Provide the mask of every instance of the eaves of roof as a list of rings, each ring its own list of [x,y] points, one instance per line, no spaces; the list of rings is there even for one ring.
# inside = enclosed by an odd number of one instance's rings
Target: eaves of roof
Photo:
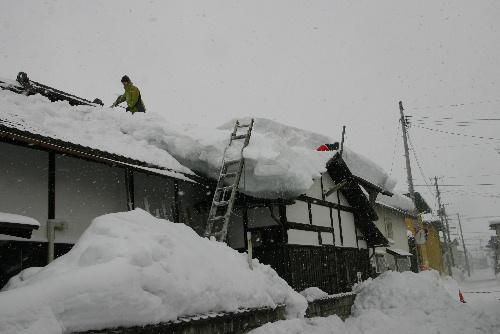
[[[103,151],[89,147],[41,135],[29,131],[17,129],[15,124],[0,119],[0,141],[54,152],[83,159],[102,163],[114,166],[119,166],[143,172],[149,174],[172,177],[187,181],[201,183],[206,183],[206,179],[196,174],[188,174],[178,171],[120,155]]]

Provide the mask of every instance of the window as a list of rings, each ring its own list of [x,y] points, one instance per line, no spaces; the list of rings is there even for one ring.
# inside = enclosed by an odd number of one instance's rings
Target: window
[[[387,238],[389,238],[393,239],[393,229],[392,222],[390,217],[385,217],[385,226],[386,234]]]

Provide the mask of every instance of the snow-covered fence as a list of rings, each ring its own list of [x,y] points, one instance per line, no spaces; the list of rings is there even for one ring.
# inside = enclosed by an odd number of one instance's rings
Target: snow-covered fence
[[[93,330],[82,332],[75,332],[72,334],[135,334],[164,333],[187,334],[236,333],[234,334],[245,333],[266,323],[285,319],[285,305],[279,305],[273,309],[268,307],[253,309],[242,309],[235,312],[231,312],[211,313],[189,317],[183,317],[173,321],[152,325],[132,327],[124,327],[99,330]]]
[[[356,295],[355,293],[342,293],[344,294],[331,295],[324,298],[319,299],[312,301],[308,302],[308,308],[306,312],[306,317],[312,318],[313,317],[324,317],[332,315],[336,315],[343,319],[345,319],[351,315],[351,309],[354,303]]]

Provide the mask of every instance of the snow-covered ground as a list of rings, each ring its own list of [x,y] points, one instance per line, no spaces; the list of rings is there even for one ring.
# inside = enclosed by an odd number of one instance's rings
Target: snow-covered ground
[[[458,285],[453,279],[441,279],[436,271],[427,271],[417,274],[406,272],[402,273],[394,272],[387,272],[376,279],[364,282],[357,287],[358,294],[353,307],[353,315],[344,322],[338,316],[332,316],[325,318],[295,319],[287,320],[265,325],[250,332],[254,334],[327,334],[430,334],[485,333],[492,334],[500,332],[500,321],[498,314],[500,301],[496,301],[499,305],[495,305],[493,299],[489,298],[488,307],[494,307],[495,311],[486,312],[482,309],[483,301],[479,300],[487,297],[478,297],[477,304],[473,302],[465,304],[460,303],[458,297]]]
[[[129,212],[110,214],[96,218],[71,251],[43,268],[33,268],[12,279],[5,290],[0,293],[0,334],[27,333],[57,334],[92,329],[149,324],[173,320],[181,316],[265,306],[274,307],[278,304],[286,304],[288,315],[293,316],[304,314],[307,304],[306,299],[296,292],[268,266],[254,262],[251,271],[246,257],[222,243],[199,237],[190,227],[155,218],[146,212],[138,209]]]
[[[194,171],[217,179],[223,152],[228,142],[235,120],[231,120],[217,128],[208,127],[198,124],[177,124],[155,112],[139,113],[132,115],[119,108],[94,107],[88,106],[70,106],[67,102],[61,101],[52,103],[46,98],[39,95],[25,96],[8,91],[0,90],[0,124],[85,146],[143,161],[158,166],[189,174]],[[245,171],[243,192],[260,197],[293,197],[304,193],[312,186],[314,178],[318,178],[326,169],[326,162],[333,156],[334,152],[319,152],[315,149],[323,144],[339,141],[340,137],[326,136],[282,124],[268,119],[258,118],[255,122],[250,144],[245,150]],[[363,156],[346,148],[344,158],[354,174],[391,192],[396,184],[382,168]],[[243,119],[241,123],[247,123],[249,119]]]
[[[496,319],[500,328],[500,277],[496,279],[492,269],[486,269],[473,272],[472,271],[470,279],[466,276],[465,281],[457,283],[460,287],[468,306],[476,310],[487,314]]]

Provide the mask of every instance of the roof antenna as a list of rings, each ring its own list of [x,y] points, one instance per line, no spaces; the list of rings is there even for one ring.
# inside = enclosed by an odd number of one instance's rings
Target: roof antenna
[[[340,149],[340,157],[342,157],[344,145],[345,133],[346,127],[344,124],[342,132],[342,137]]]

